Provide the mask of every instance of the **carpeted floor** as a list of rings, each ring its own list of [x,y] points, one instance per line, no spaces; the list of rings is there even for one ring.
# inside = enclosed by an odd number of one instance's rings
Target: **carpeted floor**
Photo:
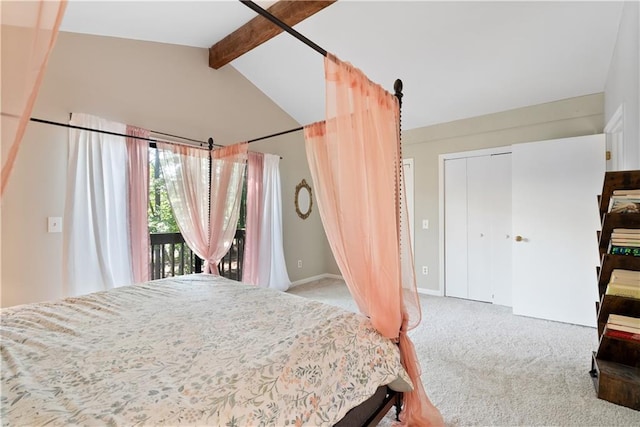
[[[640,426],[640,412],[597,399],[592,381],[589,375],[591,353],[597,346],[597,331],[591,328],[512,315],[511,308],[466,300],[422,295],[421,299],[423,312],[423,321],[410,335],[415,344],[422,368],[422,380],[429,397],[442,414],[447,426]],[[323,280],[294,287],[288,292],[357,311],[355,304],[343,282],[330,279]],[[390,413],[380,425],[390,427],[393,417]]]

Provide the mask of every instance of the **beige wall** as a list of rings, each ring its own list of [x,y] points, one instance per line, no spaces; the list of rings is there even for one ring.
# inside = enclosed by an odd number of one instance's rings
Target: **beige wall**
[[[621,170],[640,169],[640,1],[627,1],[624,5],[616,42],[607,78],[605,89],[605,124],[610,120],[620,106],[624,105],[623,152]]]
[[[603,94],[599,93],[555,102],[411,130],[403,132],[403,157],[414,159],[415,207],[414,211],[416,276],[419,287],[435,292],[440,292],[439,273],[439,201],[438,158],[439,154],[467,151],[485,148],[505,146],[518,143],[600,133],[603,129]],[[419,271],[421,266],[429,266],[429,273],[426,277]],[[429,229],[424,231],[421,227],[423,219],[429,219]]]
[[[34,117],[61,122],[68,121],[70,112],[82,112],[125,123],[202,140],[213,137],[217,143],[228,144],[300,126],[231,66],[216,70],[208,68],[208,50],[173,45],[67,33],[60,33],[33,113]],[[1,305],[5,306],[62,297],[62,234],[46,233],[47,216],[63,216],[66,180],[67,129],[30,122],[2,203],[2,248]],[[326,272],[326,240],[316,210],[306,222],[298,219],[293,206],[293,190],[302,178],[310,179],[306,161],[302,133],[297,133],[272,141],[252,145],[251,149],[282,155],[281,167],[282,177],[285,254],[290,277],[294,281]],[[303,259],[303,269],[297,269],[297,259]]]

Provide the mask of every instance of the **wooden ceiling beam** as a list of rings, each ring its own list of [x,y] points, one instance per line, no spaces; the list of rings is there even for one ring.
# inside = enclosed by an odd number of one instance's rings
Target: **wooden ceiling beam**
[[[250,21],[224,38],[209,49],[209,67],[218,69],[256,47],[281,33],[283,30],[262,16],[256,16]],[[292,27],[307,18],[335,2],[336,0],[313,1],[301,0],[279,0],[266,10],[288,25]]]

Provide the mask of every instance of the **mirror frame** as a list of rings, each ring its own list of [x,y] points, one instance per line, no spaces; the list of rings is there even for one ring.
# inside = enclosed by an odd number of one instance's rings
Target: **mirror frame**
[[[296,186],[295,193],[295,206],[296,212],[299,217],[304,220],[304,219],[308,218],[311,213],[313,204],[312,191],[311,187],[308,184],[305,179],[301,179],[303,180]],[[309,206],[306,212],[302,212],[299,205],[299,194],[302,189],[307,189],[309,196]]]

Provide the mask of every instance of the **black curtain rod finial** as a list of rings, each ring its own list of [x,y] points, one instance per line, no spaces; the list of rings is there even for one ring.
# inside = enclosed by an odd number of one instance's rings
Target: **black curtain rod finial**
[[[401,79],[396,79],[394,83],[394,89],[396,94],[401,94],[403,89],[403,84]]]
[[[403,84],[401,79],[396,79],[394,86],[395,95],[398,99],[401,105],[402,101],[403,93],[402,94],[403,88]]]

